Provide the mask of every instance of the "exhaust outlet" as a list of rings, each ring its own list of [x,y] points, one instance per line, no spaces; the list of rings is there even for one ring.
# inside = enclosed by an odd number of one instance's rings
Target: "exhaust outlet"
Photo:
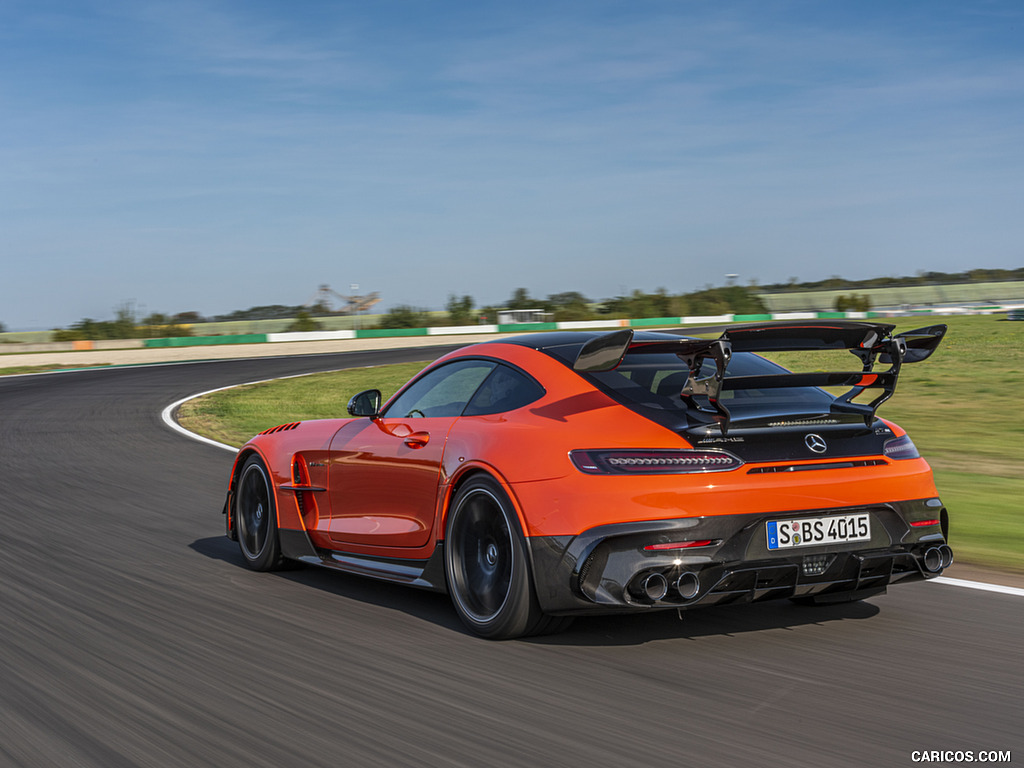
[[[663,599],[666,595],[668,590],[668,582],[665,576],[659,572],[654,572],[648,574],[637,582],[633,591],[636,596],[653,602]]]
[[[675,583],[675,588],[679,595],[686,600],[690,600],[698,595],[700,588],[700,584],[699,579],[695,573],[686,571],[680,574]]]
[[[942,545],[938,548],[941,555],[941,568],[947,568],[954,562],[954,555],[952,549],[947,545]]]
[[[939,572],[943,567],[943,555],[939,547],[931,547],[925,553],[923,559],[923,563],[926,570],[932,573]]]

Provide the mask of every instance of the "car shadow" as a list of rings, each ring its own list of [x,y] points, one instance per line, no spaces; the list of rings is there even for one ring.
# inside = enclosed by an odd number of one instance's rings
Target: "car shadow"
[[[728,638],[747,633],[782,629],[791,630],[841,621],[869,619],[881,612],[877,606],[868,601],[822,606],[798,606],[787,600],[778,600],[765,603],[717,606],[688,611],[667,610],[613,615],[580,616],[565,630],[556,634],[525,638],[516,642],[556,646],[605,647],[638,645],[663,640],[693,640],[704,637]],[[296,567],[274,572],[274,576],[340,597],[400,612],[465,636],[474,637],[459,620],[446,595],[318,567],[296,564]],[[194,541],[189,547],[201,555],[247,570],[237,546],[226,538],[218,536]]]
[[[558,634],[528,638],[524,642],[549,645],[584,646],[629,646],[670,639],[693,640],[704,637],[734,637],[741,634],[774,630],[794,630],[808,626],[816,626],[838,621],[868,619],[881,612],[877,606],[865,601],[827,606],[799,606],[784,599],[755,604],[739,604],[709,607],[686,611],[660,610],[648,613],[577,617],[568,629]]]
[[[268,574],[255,574],[248,569],[236,543],[223,536],[195,540],[189,547],[200,554],[236,567],[241,573],[275,577],[328,593],[334,596],[404,613],[461,634],[468,634],[452,607],[447,595],[439,593],[364,577],[336,570],[298,563]]]

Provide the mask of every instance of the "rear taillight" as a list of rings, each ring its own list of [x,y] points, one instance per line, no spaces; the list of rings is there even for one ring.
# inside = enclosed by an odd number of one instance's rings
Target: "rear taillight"
[[[716,472],[733,470],[744,464],[740,459],[724,451],[698,450],[578,450],[570,452],[570,458],[580,471],[590,474],[671,474]]]
[[[912,440],[905,435],[886,441],[883,447],[883,453],[886,457],[896,460],[914,459],[921,457],[918,451]]]

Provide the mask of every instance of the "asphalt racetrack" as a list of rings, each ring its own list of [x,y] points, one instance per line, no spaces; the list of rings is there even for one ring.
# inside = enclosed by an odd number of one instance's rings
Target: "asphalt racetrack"
[[[1022,632],[1023,598],[932,583],[905,585],[864,603],[828,608],[796,607],[789,602],[625,617],[579,619],[567,632],[551,637],[499,643],[476,639],[464,631],[446,597],[311,568],[268,574],[250,572],[223,533],[221,510],[232,454],[174,433],[159,418],[167,404],[199,391],[275,376],[438,355],[438,348],[107,369],[0,379],[0,766],[274,766],[573,766],[910,766],[920,750],[1011,750],[1017,761],[1024,759]]]

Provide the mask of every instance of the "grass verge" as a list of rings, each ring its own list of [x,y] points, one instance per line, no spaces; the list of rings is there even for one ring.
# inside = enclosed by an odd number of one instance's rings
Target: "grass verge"
[[[249,385],[213,393],[184,403],[178,411],[178,422],[187,429],[220,442],[239,447],[255,434],[272,426],[302,420],[347,417],[346,404],[355,393],[372,388],[380,389],[385,399],[426,365],[425,361],[384,366],[349,369],[342,371],[315,374]]]
[[[29,374],[34,373],[40,373],[89,368],[104,367],[110,365],[105,363],[91,365],[49,365],[27,366],[16,366],[0,368],[0,376]]]

